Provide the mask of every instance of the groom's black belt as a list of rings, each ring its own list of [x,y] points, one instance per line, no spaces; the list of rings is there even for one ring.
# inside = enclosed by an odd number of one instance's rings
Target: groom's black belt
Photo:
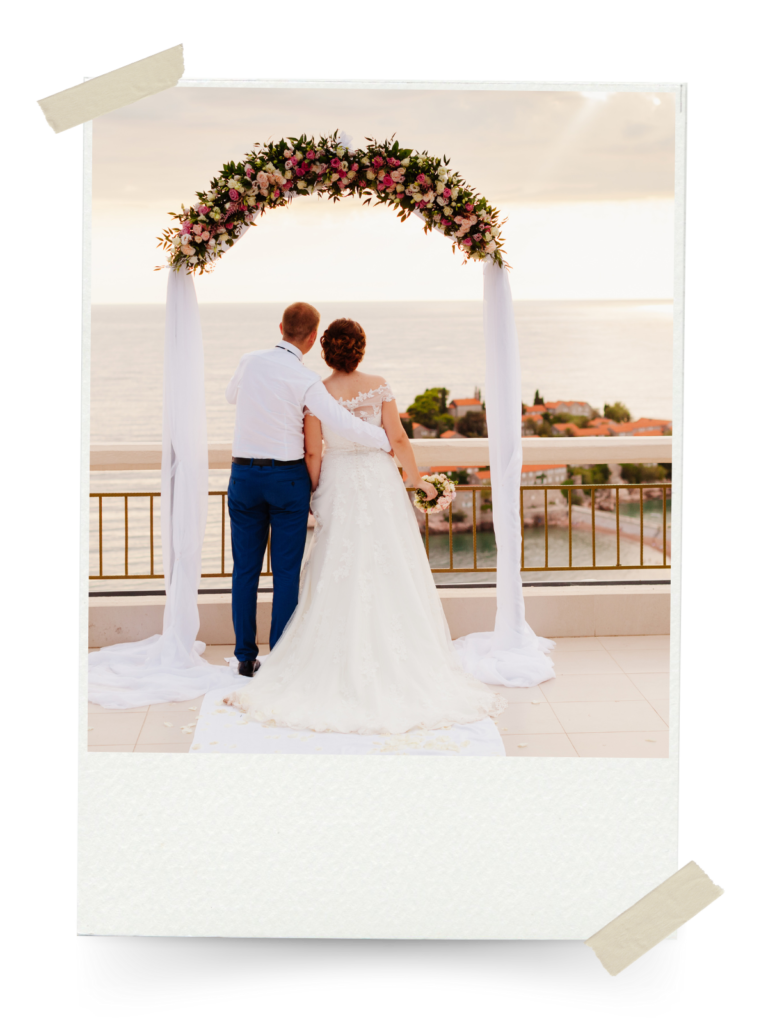
[[[305,462],[304,458],[289,460],[284,460],[264,458],[254,458],[232,457],[232,464],[254,466],[274,466],[293,465]]]

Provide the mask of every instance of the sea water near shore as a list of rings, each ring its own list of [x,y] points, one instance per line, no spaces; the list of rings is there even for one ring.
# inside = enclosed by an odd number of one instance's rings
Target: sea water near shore
[[[521,356],[523,400],[530,402],[537,387],[546,400],[586,400],[599,409],[605,402],[624,401],[634,416],[672,417],[672,304],[661,301],[520,302],[515,305]],[[360,321],[369,337],[364,369],[386,376],[402,410],[426,387],[447,387],[453,397],[469,397],[476,385],[484,390],[485,363],[481,302],[317,302],[325,324],[343,315]],[[159,305],[94,306],[92,316],[90,421],[92,442],[160,440],[162,430],[162,370],[164,307]],[[201,306],[206,365],[206,397],[209,441],[231,440],[235,409],[224,400],[224,390],[243,353],[276,344],[281,304],[215,304]],[[159,490],[159,473],[92,473],[91,491]],[[105,519],[105,557],[122,572],[123,533],[122,516],[117,509]],[[221,542],[218,518],[212,505],[204,571],[217,571]],[[143,563],[149,536],[137,507],[134,557]],[[491,534],[484,536],[482,564],[494,564],[495,550]],[[317,346],[305,360],[309,367],[326,374]],[[226,489],[227,471],[211,473],[211,490]],[[91,581],[91,590],[125,589],[125,583]],[[431,555],[435,566],[442,562],[439,541]],[[159,563],[159,514],[156,518],[156,567]],[[485,576],[464,575],[462,582],[482,582]],[[96,523],[92,523],[91,542],[93,564]],[[148,581],[137,585],[156,588],[162,581]],[[207,585],[226,586],[225,580],[208,580]],[[138,561],[131,564],[130,572],[143,571]]]

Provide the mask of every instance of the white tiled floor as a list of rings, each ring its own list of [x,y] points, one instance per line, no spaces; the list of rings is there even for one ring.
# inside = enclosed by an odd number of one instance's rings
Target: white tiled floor
[[[669,691],[669,636],[648,636],[594,637],[561,638],[553,654],[557,678],[532,688],[495,687],[507,700],[509,706],[496,719],[508,757],[630,757],[655,758],[668,756]],[[195,722],[201,699],[113,712],[94,705],[89,705],[88,749],[95,752],[188,752],[193,737],[182,730]],[[232,647],[212,647],[207,648],[205,658],[215,664],[223,664]]]

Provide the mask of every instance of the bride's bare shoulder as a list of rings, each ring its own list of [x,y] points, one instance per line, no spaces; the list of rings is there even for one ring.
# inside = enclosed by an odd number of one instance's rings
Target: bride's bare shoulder
[[[382,386],[387,383],[386,380],[383,376],[370,374],[366,374],[360,373],[359,382],[362,390],[371,390]]]

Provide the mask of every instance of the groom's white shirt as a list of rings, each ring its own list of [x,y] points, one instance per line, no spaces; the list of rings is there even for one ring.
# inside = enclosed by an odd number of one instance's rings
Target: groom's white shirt
[[[283,339],[274,349],[249,353],[242,357],[237,370],[226,389],[226,400],[236,406],[235,434],[232,451],[233,457],[278,459],[284,462],[304,457],[304,441],[303,424],[305,407],[322,422],[349,440],[365,446],[390,451],[391,447],[384,431],[363,421],[341,406],[326,390],[318,374],[303,365],[301,350]]]

